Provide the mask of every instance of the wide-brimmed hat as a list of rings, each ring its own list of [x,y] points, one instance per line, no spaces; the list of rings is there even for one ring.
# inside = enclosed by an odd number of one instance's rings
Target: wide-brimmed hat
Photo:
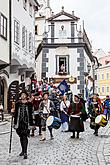
[[[46,93],[49,97],[49,92],[47,91],[43,93],[43,94],[42,96],[43,98]]]
[[[33,95],[35,96],[39,96],[40,94],[41,93],[37,92]]]
[[[26,90],[22,90],[19,95],[20,98],[23,92],[24,93],[25,93],[27,97],[29,96],[27,91]]]
[[[81,98],[79,96],[75,94],[74,97],[77,97],[79,99]]]

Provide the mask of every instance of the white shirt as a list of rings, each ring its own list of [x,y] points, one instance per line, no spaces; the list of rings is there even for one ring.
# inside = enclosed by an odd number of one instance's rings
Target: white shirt
[[[43,114],[47,114],[50,113],[50,101],[49,99],[46,105],[44,101],[44,105],[45,105],[43,110]]]
[[[60,105],[60,109],[62,111],[64,110],[64,108],[69,108],[70,105],[70,101],[66,100],[65,104],[63,100]],[[66,104],[66,105],[65,105]]]

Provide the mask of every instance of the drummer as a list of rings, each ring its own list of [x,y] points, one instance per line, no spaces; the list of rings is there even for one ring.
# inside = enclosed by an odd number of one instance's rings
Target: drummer
[[[84,126],[83,121],[81,117],[81,116],[85,111],[85,109],[83,105],[80,101],[80,99],[78,95],[74,95],[74,99],[72,103],[72,111],[70,117],[70,131],[73,132],[73,136],[72,134],[71,138],[75,138],[75,132],[77,132],[77,138],[79,138],[79,133],[84,131]]]
[[[102,105],[98,98],[97,99],[97,95],[95,94],[94,94],[91,100],[91,101],[88,106],[88,111],[90,115],[90,128],[93,129],[94,129],[94,135],[97,136],[98,136],[98,130],[100,126],[99,125],[95,123],[95,118],[102,113]]]
[[[39,127],[39,135],[41,135],[41,119],[39,113],[39,105],[42,100],[40,96],[40,93],[38,92],[34,94],[34,97],[32,101],[33,105],[34,112],[33,116],[35,123],[33,129],[32,127],[32,132],[31,136],[34,136],[34,132],[36,128],[36,126]]]
[[[41,128],[42,134],[42,136],[40,141],[45,141],[46,139],[46,121],[49,116],[54,114],[55,109],[54,104],[53,102],[48,99],[49,95],[48,91],[47,93],[46,91],[43,95],[43,100],[40,104],[39,106],[39,110],[41,118],[41,122],[42,130]],[[52,128],[50,127],[48,127],[50,134],[51,141],[53,139]]]

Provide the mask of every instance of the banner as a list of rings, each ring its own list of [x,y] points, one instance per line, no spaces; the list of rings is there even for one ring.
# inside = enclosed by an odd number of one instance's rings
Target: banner
[[[64,93],[68,91],[68,85],[66,81],[65,82],[65,78],[58,86],[58,88],[62,94],[63,96],[64,94]]]

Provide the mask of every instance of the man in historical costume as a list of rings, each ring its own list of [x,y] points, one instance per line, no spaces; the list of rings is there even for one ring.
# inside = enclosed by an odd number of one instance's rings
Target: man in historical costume
[[[26,91],[22,91],[20,94],[20,101],[18,101],[15,105],[14,121],[14,127],[16,130],[16,131],[20,138],[21,148],[22,146],[22,152],[18,155],[20,156],[24,156],[24,159],[27,159],[27,150],[28,142],[28,138],[30,135],[30,128],[33,124],[32,113],[32,103],[27,100],[28,96],[27,92]]]
[[[82,95],[83,94],[78,94],[78,95],[80,99],[80,101],[84,106],[85,108],[86,99],[85,101]]]
[[[106,97],[106,98],[103,103],[104,113],[106,116],[107,117],[110,119],[110,98],[108,94]]]
[[[100,126],[99,125],[95,123],[95,118],[102,113],[102,105],[99,98],[98,98],[96,94],[94,94],[91,100],[91,102],[89,102],[88,107],[88,112],[90,116],[90,128],[95,130],[94,133],[97,137],[98,135],[98,130]]]
[[[84,131],[84,125],[83,121],[82,116],[85,112],[85,109],[83,105],[80,101],[80,99],[78,95],[74,95],[74,101],[72,103],[72,107],[70,115],[70,123],[69,124],[70,128],[69,128],[72,133],[73,131],[73,136],[72,134],[71,138],[75,138],[75,132],[77,132],[77,138],[79,138],[79,133]]]
[[[33,115],[35,123],[34,122],[34,127],[32,128],[32,132],[31,136],[34,136],[34,132],[36,128],[36,126],[39,127],[39,135],[41,135],[41,118],[39,114],[39,107],[40,103],[42,100],[41,96],[40,98],[40,93],[38,92],[36,93],[35,94],[33,100],[32,100],[34,112]]]
[[[43,95],[43,100],[40,104],[39,106],[39,110],[41,118],[41,123],[42,129],[41,127],[42,132],[40,133],[42,133],[42,137],[41,137],[40,141],[42,141],[46,140],[46,121],[49,116],[54,114],[55,109],[54,104],[53,102],[49,100],[48,95],[49,97],[49,93],[47,92],[46,91]],[[48,127],[50,134],[51,139],[53,139],[52,128],[50,127]]]

